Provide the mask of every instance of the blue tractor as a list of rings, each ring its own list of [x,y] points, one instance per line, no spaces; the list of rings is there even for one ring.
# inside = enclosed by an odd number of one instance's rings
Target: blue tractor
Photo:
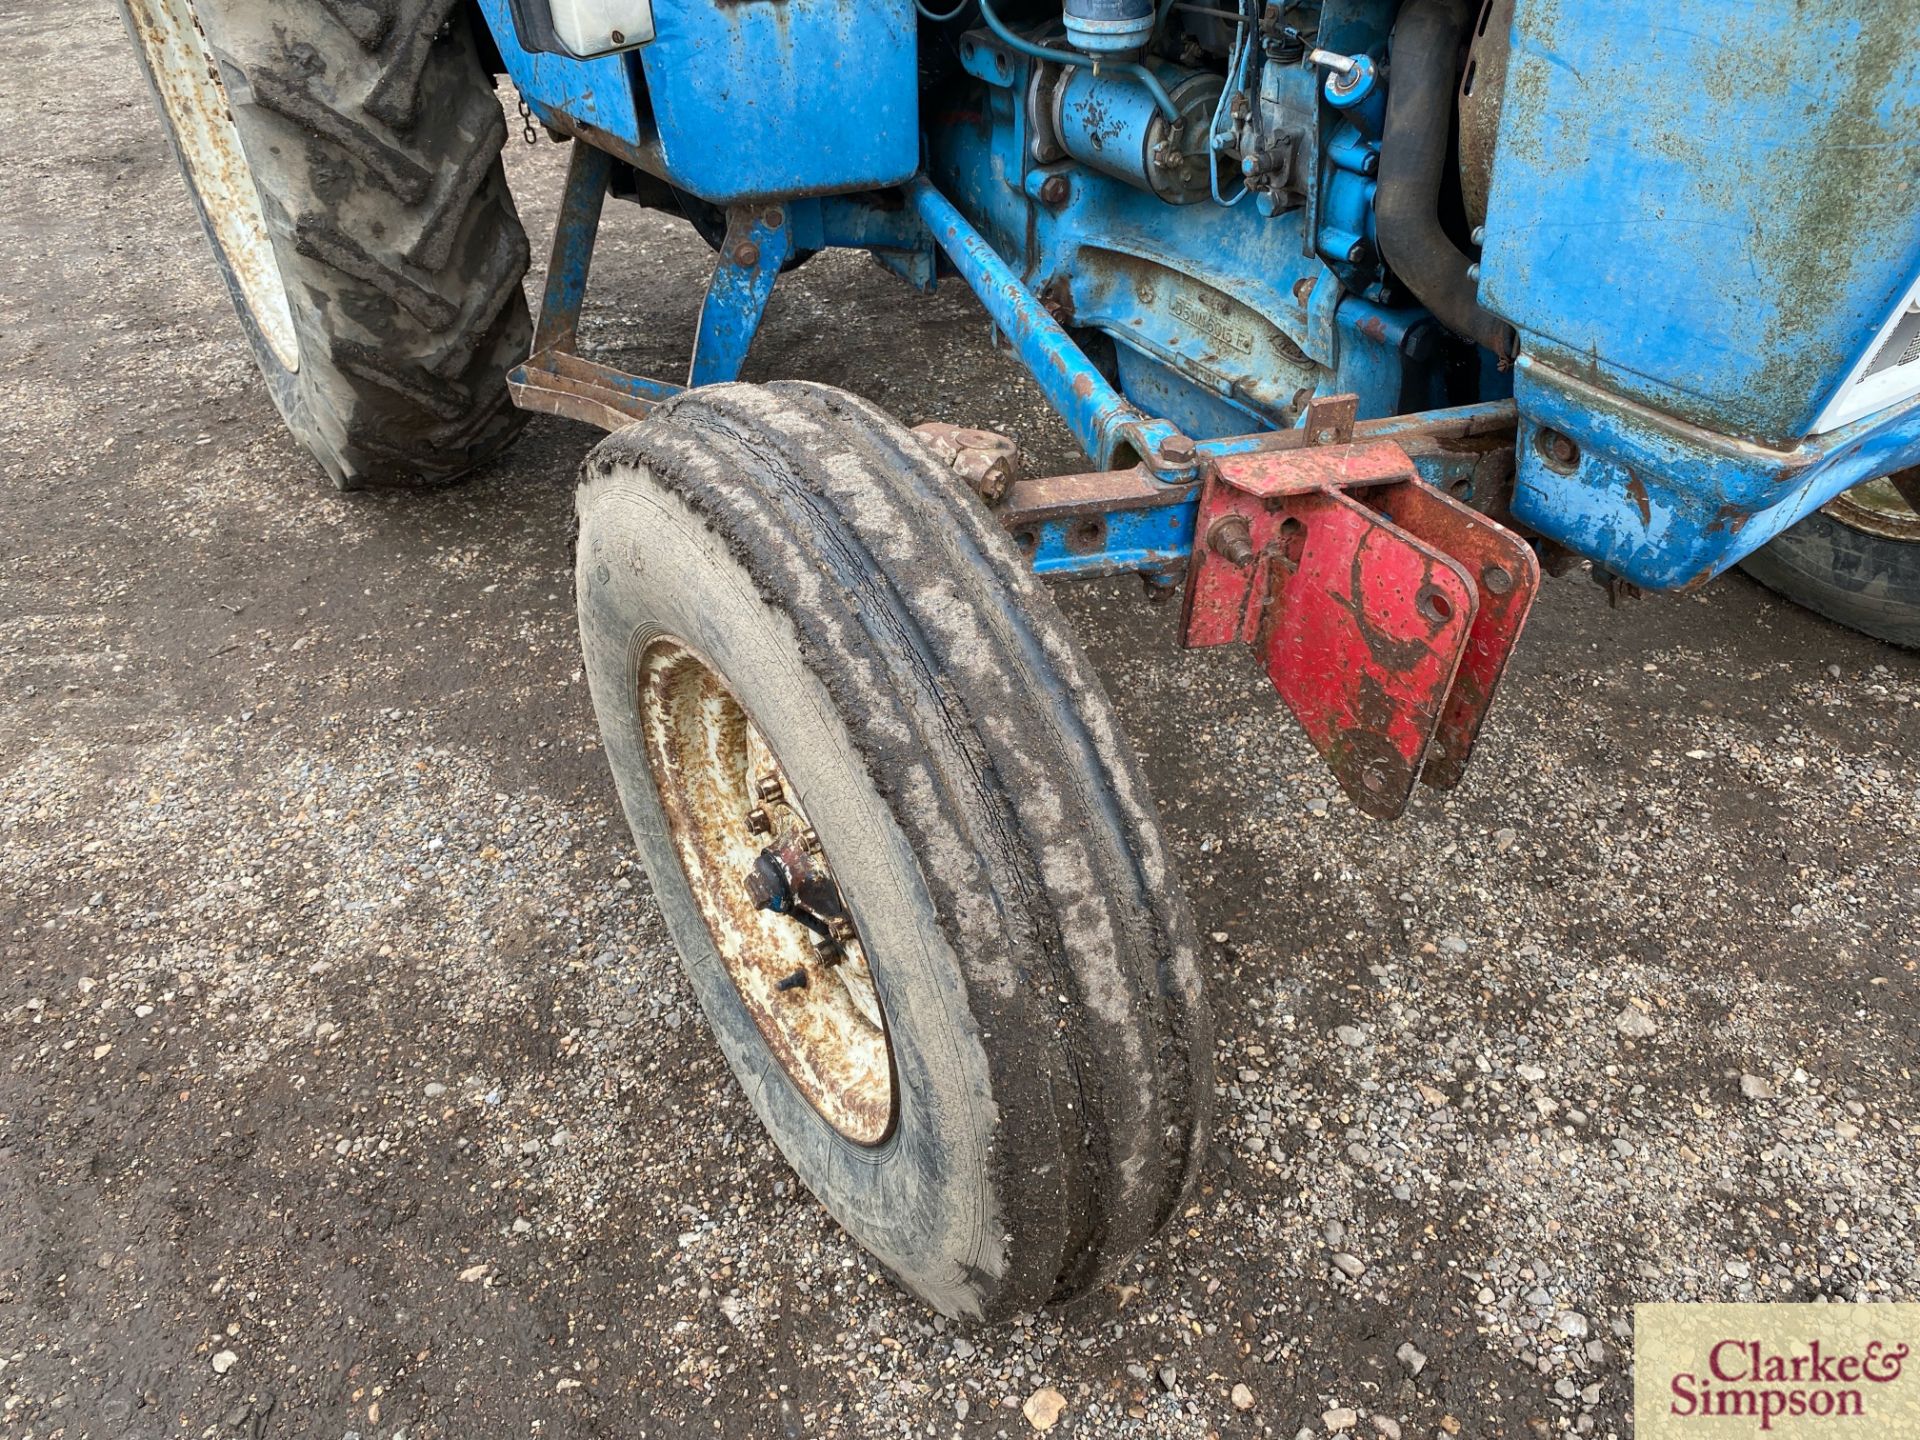
[[[1905,0],[1811,0],[1786,10],[1689,0],[156,0],[122,0],[129,27],[266,383],[291,429],[341,488],[446,481],[487,461],[539,410],[605,428],[578,485],[577,600],[586,671],[619,797],[693,987],[753,1106],[804,1182],[906,1287],[948,1315],[990,1319],[1087,1291],[1178,1211],[1207,1150],[1213,1050],[1192,921],[1151,801],[1103,689],[1036,578],[1135,572],[1181,601],[1185,645],[1248,645],[1360,811],[1391,819],[1418,787],[1457,784],[1542,574],[1581,565],[1616,591],[1697,587],[1735,564],[1827,615],[1893,641],[1920,645],[1920,39]],[[750,386],[737,378],[779,277],[827,246],[865,250],[909,287],[968,286],[1088,456],[1080,474],[1029,476],[1005,436],[944,421],[911,431],[857,396],[800,379]],[[584,357],[574,344],[599,217],[608,197],[682,215],[716,252],[687,374],[641,378]],[[502,170],[504,74],[534,126],[572,148],[536,324],[521,289],[530,251]]]

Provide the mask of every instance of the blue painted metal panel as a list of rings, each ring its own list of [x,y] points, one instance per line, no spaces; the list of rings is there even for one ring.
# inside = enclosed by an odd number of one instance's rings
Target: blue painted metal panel
[[[1641,586],[1662,590],[1700,582],[1731,565],[1853,484],[1920,462],[1920,399],[1782,451],[1764,450],[1628,404],[1600,386],[1554,372],[1524,354],[1515,374],[1515,398],[1522,417],[1513,512],[1522,522]],[[1572,437],[1579,454],[1571,466],[1555,462],[1539,441],[1543,427]]]
[[[1242,406],[1190,382],[1176,370],[1125,343],[1115,343],[1116,381],[1123,394],[1145,413],[1163,418],[1178,426],[1182,433],[1197,439],[1244,435],[1275,429],[1275,418]]]
[[[1486,225],[1480,298],[1515,325],[1533,356],[1616,390],[1625,398],[1719,432],[1779,449],[1793,447],[1920,270],[1920,230],[1915,210],[1920,161],[1920,57],[1913,0],[1805,0],[1792,6],[1728,5],[1718,0],[1612,0],[1607,5],[1518,0]]]
[[[582,61],[554,54],[528,52],[520,46],[511,16],[508,0],[479,0],[480,8],[515,87],[533,108],[551,116],[569,116],[637,148],[651,140],[636,102],[635,78],[631,60],[623,54]]]
[[[718,204],[874,188],[901,183],[918,169],[920,141],[915,9],[909,0],[655,0],[656,39],[639,51],[667,178],[691,193]]]
[[[1129,572],[1168,573],[1184,567],[1191,553],[1197,504],[1190,498],[1175,505],[1113,512],[1096,524],[1085,518],[1040,524],[1030,532],[1016,532],[1016,542],[1029,554],[1035,574],[1058,577],[1086,577]]]

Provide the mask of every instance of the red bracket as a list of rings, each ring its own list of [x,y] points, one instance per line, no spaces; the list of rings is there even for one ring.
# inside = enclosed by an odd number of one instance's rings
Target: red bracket
[[[1350,443],[1354,410],[1352,396],[1313,403],[1306,423],[1310,446],[1221,458],[1208,470],[1200,501],[1183,618],[1183,644],[1191,648],[1243,640],[1255,646],[1273,683],[1360,811],[1383,819],[1404,811],[1417,779],[1441,789],[1457,784],[1540,581],[1538,561],[1524,539],[1419,479],[1407,454],[1392,442]]]

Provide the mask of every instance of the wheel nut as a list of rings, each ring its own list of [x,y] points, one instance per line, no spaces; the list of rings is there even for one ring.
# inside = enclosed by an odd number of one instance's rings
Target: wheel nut
[[[759,799],[767,803],[778,803],[783,797],[783,790],[778,776],[772,773],[759,777],[756,786],[756,792]]]
[[[747,813],[746,820],[747,826],[750,832],[756,834],[770,834],[772,828],[770,820],[765,810],[756,806]]]

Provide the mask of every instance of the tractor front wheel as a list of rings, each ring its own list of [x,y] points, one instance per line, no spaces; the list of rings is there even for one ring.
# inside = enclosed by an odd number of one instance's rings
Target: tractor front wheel
[[[509,403],[504,374],[526,354],[532,328],[521,286],[529,251],[500,166],[505,121],[463,7],[432,0],[120,0],[125,20],[208,238],[274,402],[294,434],[341,489],[450,480],[484,461],[515,437],[525,417]]]
[[[1742,568],[1769,588],[1827,618],[1878,639],[1920,650],[1920,467],[1858,485],[1791,528],[1742,562]]]
[[[990,1320],[1081,1293],[1108,1276],[1177,1209],[1205,1150],[1213,1059],[1191,922],[1156,816],[1107,698],[1056,610],[992,519],[915,438],[862,400],[813,384],[695,389],[604,441],[588,458],[578,496],[577,600],[587,679],[624,810],[694,991],[752,1106],[804,1184],[911,1291],[948,1316]]]

